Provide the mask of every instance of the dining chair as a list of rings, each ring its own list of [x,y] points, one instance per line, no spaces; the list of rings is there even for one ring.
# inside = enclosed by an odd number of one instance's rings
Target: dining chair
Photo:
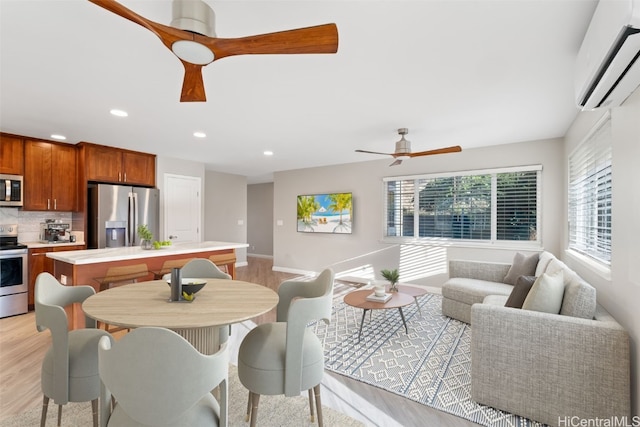
[[[41,375],[41,384],[43,395],[43,404],[41,420],[41,426],[45,426],[49,400],[52,398],[58,406],[58,426],[61,426],[62,406],[69,402],[92,402],[93,426],[98,427],[98,399],[100,392],[100,382],[98,370],[98,341],[104,337],[106,341],[111,341],[113,337],[107,332],[96,328],[96,321],[85,316],[85,328],[69,331],[69,324],[65,308],[73,303],[80,303],[90,296],[96,294],[92,286],[63,286],[50,273],[42,272],[36,278],[34,295],[36,326],[39,332],[49,329],[51,334],[52,342],[43,360]]]
[[[320,385],[324,372],[324,355],[322,343],[307,325],[311,322],[321,319],[328,323],[331,319],[334,273],[331,269],[326,269],[312,281],[289,280],[282,283],[278,289],[279,301],[277,307],[276,322],[258,325],[247,334],[240,345],[238,357],[238,373],[240,381],[249,391],[249,398],[247,408],[247,419],[252,427],[256,426],[259,399],[261,395],[273,395],[298,396],[303,390],[308,390],[311,421],[314,422],[314,409],[313,392],[315,392],[315,405],[317,410],[319,427],[323,426],[320,392]]]
[[[183,266],[181,270],[181,274],[183,278],[210,278],[231,279],[231,275],[223,272],[210,260],[205,258],[193,258]]]
[[[185,338],[168,329],[153,327],[142,327],[134,330],[114,343],[107,339],[99,340],[99,373],[102,382],[100,404],[100,427],[133,426],[227,426],[228,396],[228,347],[225,341],[214,355],[202,355]],[[211,391],[218,386],[220,401],[216,400]],[[115,405],[111,405],[112,397],[115,397]]]

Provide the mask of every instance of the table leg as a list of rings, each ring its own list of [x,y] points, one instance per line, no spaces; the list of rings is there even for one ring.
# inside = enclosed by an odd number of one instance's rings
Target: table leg
[[[363,309],[363,313],[361,321],[360,330],[359,328],[358,342],[360,341],[362,329],[363,329],[363,324],[365,319],[366,313],[369,310],[367,309]]]
[[[414,297],[415,302],[419,312],[421,318],[423,318],[420,305],[419,305],[417,297]]]
[[[403,311],[401,307],[398,307],[404,325],[406,333],[408,334],[408,329],[405,318],[403,312]]]

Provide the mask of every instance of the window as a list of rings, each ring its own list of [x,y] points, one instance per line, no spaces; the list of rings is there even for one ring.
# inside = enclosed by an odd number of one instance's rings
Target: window
[[[584,141],[569,157],[569,178],[568,201],[569,235],[569,248],[609,265],[611,258],[612,185],[611,144],[611,130],[610,117],[607,113],[594,128]]]
[[[386,204],[386,217],[387,221],[385,233],[386,237],[406,237],[424,239],[438,239],[465,240],[492,243],[498,241],[538,241],[538,190],[542,166],[530,166],[517,168],[449,174],[427,175],[384,179],[387,197]]]

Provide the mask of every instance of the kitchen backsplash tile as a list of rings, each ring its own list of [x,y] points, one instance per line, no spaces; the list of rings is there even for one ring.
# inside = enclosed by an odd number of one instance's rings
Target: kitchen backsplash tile
[[[19,241],[24,242],[37,242],[40,237],[40,224],[46,221],[44,219],[52,219],[64,223],[72,223],[72,212],[52,212],[26,211],[16,208],[0,208],[0,224],[18,224]]]

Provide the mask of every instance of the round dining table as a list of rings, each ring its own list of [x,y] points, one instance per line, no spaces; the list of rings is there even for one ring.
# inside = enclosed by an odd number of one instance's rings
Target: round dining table
[[[267,312],[276,306],[279,298],[276,292],[262,285],[236,280],[205,278],[206,285],[197,293],[192,301],[170,302],[170,287],[166,280],[158,280],[134,283],[111,288],[91,296],[82,303],[82,309],[86,315],[101,322],[127,328],[133,328],[153,326],[171,329],[183,336],[203,354],[214,354],[219,348],[219,328],[225,326],[247,320]]]

